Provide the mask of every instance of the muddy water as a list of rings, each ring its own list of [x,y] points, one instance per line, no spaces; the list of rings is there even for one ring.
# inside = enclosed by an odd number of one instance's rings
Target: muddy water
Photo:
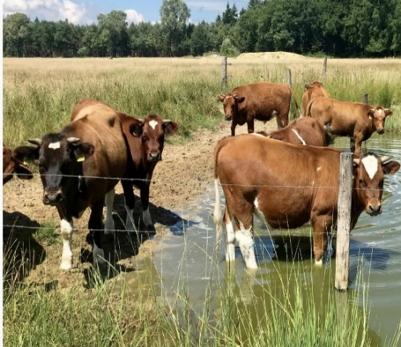
[[[363,213],[351,235],[350,262],[350,291],[358,291],[361,295],[358,305],[362,306],[362,294],[368,288],[368,294],[370,310],[370,336],[378,346],[394,334],[401,318],[401,172],[391,176],[387,176],[385,182],[385,192],[383,198],[383,213],[375,218]],[[165,247],[155,253],[154,264],[161,278],[162,293],[160,299],[169,304],[176,304],[178,308],[182,304],[177,298],[177,293],[188,295],[193,310],[202,312],[209,289],[213,293],[218,293],[223,285],[227,272],[224,256],[224,247],[220,247],[217,257],[214,252],[215,236],[212,214],[214,206],[214,195],[211,183],[210,189],[199,200],[176,211],[182,218],[181,222],[171,227],[172,235],[166,237],[161,241]],[[260,268],[254,275],[245,270],[245,266],[238,249],[236,249],[235,280],[238,295],[244,304],[253,303],[252,307],[260,307],[257,300],[263,300],[266,285],[271,287],[283,280],[285,286],[294,287],[293,278],[301,279],[303,287],[308,287],[314,294],[314,300],[324,302],[320,296],[334,290],[334,277],[335,261],[328,261],[321,269],[313,265],[311,242],[311,230],[308,225],[290,232],[270,230],[255,220],[257,233],[256,251]],[[368,144],[369,150],[381,155],[392,155],[393,159],[401,161],[401,139],[386,135],[380,136],[374,135]],[[349,140],[336,139],[335,147],[348,148]],[[362,269],[362,280],[357,280],[357,269]],[[299,276],[287,276],[295,271]],[[282,291],[276,291],[279,296]]]

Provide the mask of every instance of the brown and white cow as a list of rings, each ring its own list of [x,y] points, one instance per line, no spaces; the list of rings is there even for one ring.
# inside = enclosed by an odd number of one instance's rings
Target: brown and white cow
[[[241,135],[236,137],[228,137],[219,141],[215,149],[215,202],[214,219],[216,226],[217,246],[223,229],[223,218],[220,208],[219,180],[222,186],[226,201],[226,211],[224,215],[224,221],[226,228],[226,261],[233,261],[235,257],[234,244],[237,239],[247,268],[258,268],[254,253],[253,220],[254,214],[273,228],[297,228],[310,221],[313,228],[313,245],[315,260],[320,263],[327,245],[327,235],[336,223],[339,180],[340,151],[329,148],[295,145],[258,136]],[[369,154],[361,159],[354,159],[354,176],[351,213],[351,230],[363,211],[373,216],[381,213],[381,205],[384,174],[393,174],[399,170],[400,164],[385,157]]]
[[[71,123],[66,126],[58,133],[45,134],[41,139],[28,140],[37,147],[19,147],[15,151],[39,159],[39,170],[44,188],[43,201],[45,205],[56,206],[61,220],[61,235],[63,242],[61,269],[70,269],[72,265],[72,258],[71,241],[73,230],[73,218],[79,218],[87,207],[91,207],[91,214],[89,220],[89,229],[93,236],[93,258],[94,264],[104,262],[104,254],[101,243],[101,235],[100,231],[103,227],[103,208],[106,195],[111,191],[125,172],[127,160],[127,149],[123,135],[120,119],[113,109],[105,105],[96,104],[82,108]]]
[[[303,116],[306,116],[307,112],[307,106],[309,102],[313,99],[317,97],[329,97],[329,95],[325,88],[324,88],[323,84],[317,81],[315,81],[309,84],[305,84],[305,88],[306,90],[303,95],[302,98]]]
[[[351,138],[351,149],[355,155],[360,155],[362,141],[368,140],[375,131],[379,134],[384,134],[385,118],[393,114],[391,110],[378,106],[373,106],[361,103],[342,101],[330,98],[315,98],[308,104],[307,111],[307,115],[318,120],[321,125],[325,127],[327,132],[332,135],[339,136],[347,136]]]
[[[122,124],[123,133],[126,141],[128,152],[127,166],[121,182],[124,192],[127,215],[126,226],[128,230],[134,230],[133,219],[133,212],[135,205],[134,187],[139,188],[142,207],[142,220],[148,231],[154,231],[154,227],[149,210],[149,190],[153,172],[158,162],[162,160],[162,154],[164,146],[165,136],[169,136],[175,134],[178,129],[177,123],[169,120],[165,120],[157,115],[149,115],[142,119],[133,117],[116,110]],[[107,216],[105,224],[105,232],[114,229],[113,220],[111,216],[112,210],[112,201],[106,201],[107,211]],[[99,104],[107,105],[93,99],[84,99],[75,107],[72,113],[72,120],[76,114],[84,105]]]
[[[309,117],[308,118],[304,117],[294,121],[284,128],[274,131],[269,134],[264,132],[260,132],[261,134],[270,138],[278,140],[295,144],[307,145],[320,146],[325,146],[325,133],[324,129],[317,120]]]
[[[3,185],[13,178],[14,172],[18,178],[23,179],[32,179],[33,175],[31,171],[24,165],[22,159],[18,158],[18,154],[13,151],[9,148],[3,143]]]
[[[288,125],[292,94],[292,89],[283,84],[267,82],[258,82],[239,86],[233,89],[231,93],[223,94],[219,95],[219,100],[223,103],[225,118],[227,121],[231,121],[231,135],[234,136],[237,124],[242,125],[247,123],[248,129],[248,133],[254,133],[254,119],[259,120],[264,122],[269,121],[272,117],[276,117],[278,128],[284,127]],[[298,107],[294,97],[297,109]]]

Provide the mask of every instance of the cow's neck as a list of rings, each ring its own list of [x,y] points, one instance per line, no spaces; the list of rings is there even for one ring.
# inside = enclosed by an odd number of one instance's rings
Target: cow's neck
[[[364,204],[359,197],[357,193],[357,191],[355,187],[355,180],[353,183],[352,197],[351,208],[351,230],[354,228],[360,215],[364,210]]]

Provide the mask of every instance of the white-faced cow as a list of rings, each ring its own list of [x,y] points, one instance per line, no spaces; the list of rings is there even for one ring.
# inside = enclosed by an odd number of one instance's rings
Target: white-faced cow
[[[148,231],[154,231],[154,227],[149,210],[149,190],[153,172],[157,164],[162,158],[165,137],[176,133],[178,129],[177,123],[169,120],[163,120],[159,115],[149,115],[142,119],[130,116],[118,111],[116,111],[122,124],[123,133],[126,140],[128,152],[127,166],[121,182],[123,188],[125,199],[125,207],[127,211],[127,215],[126,226],[128,230],[134,230],[133,221],[133,212],[135,205],[134,187],[139,188],[142,207],[142,221]],[[73,111],[72,118],[83,107],[87,105],[99,103],[99,101],[91,99],[85,99],[80,102]],[[113,229],[111,214],[112,203],[107,204],[107,216],[111,216],[106,221],[106,225],[105,230]]]
[[[303,95],[302,98],[303,116],[306,116],[307,112],[307,106],[310,101],[315,98],[320,97],[329,97],[329,95],[325,88],[324,88],[323,84],[317,81],[315,81],[309,84],[305,84],[305,88],[306,90]]]
[[[291,123],[286,127],[275,131],[269,134],[264,132],[260,132],[261,134],[270,138],[278,140],[295,144],[307,145],[320,146],[325,146],[325,133],[324,129],[317,120],[309,117],[307,118],[304,117],[296,120]]]
[[[33,177],[32,173],[23,163],[22,158],[19,157],[18,154],[13,151],[9,148],[3,143],[3,185],[13,178],[14,172],[18,178],[23,179],[30,179]]]
[[[39,169],[44,189],[43,201],[45,205],[56,206],[61,220],[61,234],[63,242],[61,269],[70,269],[72,265],[71,239],[73,231],[73,217],[78,219],[87,207],[91,207],[91,214],[89,220],[89,229],[93,236],[93,258],[94,264],[104,262],[104,254],[101,243],[101,230],[103,226],[103,208],[106,196],[114,187],[125,172],[127,157],[127,149],[123,135],[120,120],[116,112],[111,108],[102,104],[96,104],[81,109],[72,122],[66,126],[58,133],[45,134],[41,139],[28,140],[37,147],[20,147],[16,149],[17,152],[35,156],[39,161]]]
[[[331,135],[340,136],[347,136],[351,138],[351,150],[356,155],[360,155],[362,141],[368,140],[375,131],[379,134],[384,134],[385,119],[393,114],[391,110],[378,106],[373,106],[362,103],[349,102],[328,98],[315,98],[308,104],[307,111],[307,115],[318,120],[321,125],[325,127],[327,132]]]
[[[284,127],[288,125],[292,94],[292,89],[283,84],[267,82],[258,82],[239,86],[233,89],[231,93],[219,95],[219,100],[223,103],[225,118],[227,121],[231,121],[231,135],[234,136],[237,124],[242,125],[247,123],[248,128],[248,133],[254,133],[254,119],[265,122],[270,120],[271,118],[276,117],[278,128]],[[294,97],[297,109],[298,107]]]
[[[217,242],[219,242],[223,227],[223,217],[220,209],[219,180],[222,186],[226,201],[226,210],[224,216],[224,223],[226,227],[226,261],[233,261],[235,257],[234,246],[235,240],[238,241],[242,255],[248,268],[257,268],[254,251],[253,218],[254,214],[273,228],[297,228],[310,221],[313,228],[313,247],[315,259],[320,264],[327,245],[327,235],[336,223],[339,180],[340,151],[330,148],[295,145],[258,136],[242,135],[235,137],[230,137],[220,140],[215,149],[215,200],[214,220],[216,224]],[[400,164],[387,158],[370,154],[360,159],[354,159],[354,175],[351,214],[351,230],[363,211],[373,216],[381,213],[381,205],[384,174],[393,174],[399,170]]]

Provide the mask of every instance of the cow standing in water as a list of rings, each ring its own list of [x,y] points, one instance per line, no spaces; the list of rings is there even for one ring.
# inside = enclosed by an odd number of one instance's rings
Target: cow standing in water
[[[321,263],[327,244],[327,235],[336,223],[339,180],[340,151],[328,148],[295,145],[258,136],[242,135],[235,137],[228,137],[219,141],[215,149],[215,201],[214,220],[216,225],[217,243],[219,243],[224,223],[226,227],[226,261],[235,261],[235,241],[238,241],[247,268],[258,268],[254,252],[253,219],[254,214],[273,228],[295,229],[310,221],[313,228],[313,249],[316,262]],[[364,211],[372,216],[380,214],[382,210],[381,205],[384,175],[391,175],[399,170],[400,164],[385,157],[369,154],[360,159],[354,159],[351,217],[351,230],[355,227],[360,214]],[[226,202],[224,220],[220,208],[219,180],[222,186]]]
[[[305,84],[305,88],[306,90],[303,95],[302,98],[302,102],[303,114],[304,118],[307,114],[307,106],[312,99],[319,97],[329,97],[329,95],[325,88],[324,88],[323,84],[317,81],[315,81],[310,84]]]
[[[270,120],[271,118],[276,117],[278,128],[284,127],[288,125],[292,94],[292,89],[283,84],[267,82],[258,82],[239,86],[233,89],[231,93],[219,95],[219,100],[223,103],[225,118],[227,121],[231,121],[231,135],[234,136],[237,124],[242,125],[247,123],[248,129],[248,133],[254,133],[254,119],[265,122]],[[294,97],[297,109],[298,107]]]
[[[89,229],[93,236],[93,264],[104,263],[104,254],[101,242],[101,230],[103,226],[103,208],[106,196],[106,203],[110,202],[109,194],[125,172],[127,160],[127,149],[122,131],[121,123],[117,113],[111,108],[103,104],[95,104],[83,108],[75,116],[73,121],[62,129],[59,133],[46,134],[40,139],[28,140],[37,147],[19,146],[15,151],[23,156],[32,157],[39,159],[39,170],[44,188],[43,201],[45,205],[56,206],[61,222],[61,235],[63,242],[63,249],[60,268],[66,270],[72,268],[72,258],[71,241],[73,230],[73,218],[79,218],[86,208],[90,207]]]
[[[121,183],[123,188],[125,200],[125,207],[127,211],[126,228],[129,230],[135,230],[133,223],[133,212],[135,205],[134,187],[139,188],[142,207],[142,221],[148,231],[155,231],[154,226],[149,209],[149,197],[150,185],[154,169],[159,161],[162,160],[162,154],[164,146],[165,137],[175,134],[178,129],[178,124],[169,120],[163,120],[159,115],[149,115],[142,119],[130,116],[119,111],[115,111],[118,115],[122,125],[122,128],[127,147],[127,165]],[[107,205],[107,216],[105,228],[106,233],[114,229],[114,224],[111,216],[112,212],[112,202],[114,198],[114,189],[110,194],[110,200]],[[110,106],[93,99],[84,99],[74,108],[71,118],[74,119],[75,115],[84,107],[88,105],[99,104]]]
[[[33,175],[31,171],[23,164],[22,158],[19,158],[18,154],[13,151],[9,148],[3,143],[3,185],[13,178],[14,172],[18,178],[23,179],[32,179]]]
[[[362,142],[368,140],[375,131],[379,134],[384,134],[385,119],[393,114],[391,110],[378,106],[373,106],[361,103],[342,101],[330,98],[315,98],[307,105],[307,115],[317,120],[321,125],[325,127],[327,132],[331,135],[340,136],[347,136],[351,138],[351,150],[356,155],[360,155]]]

